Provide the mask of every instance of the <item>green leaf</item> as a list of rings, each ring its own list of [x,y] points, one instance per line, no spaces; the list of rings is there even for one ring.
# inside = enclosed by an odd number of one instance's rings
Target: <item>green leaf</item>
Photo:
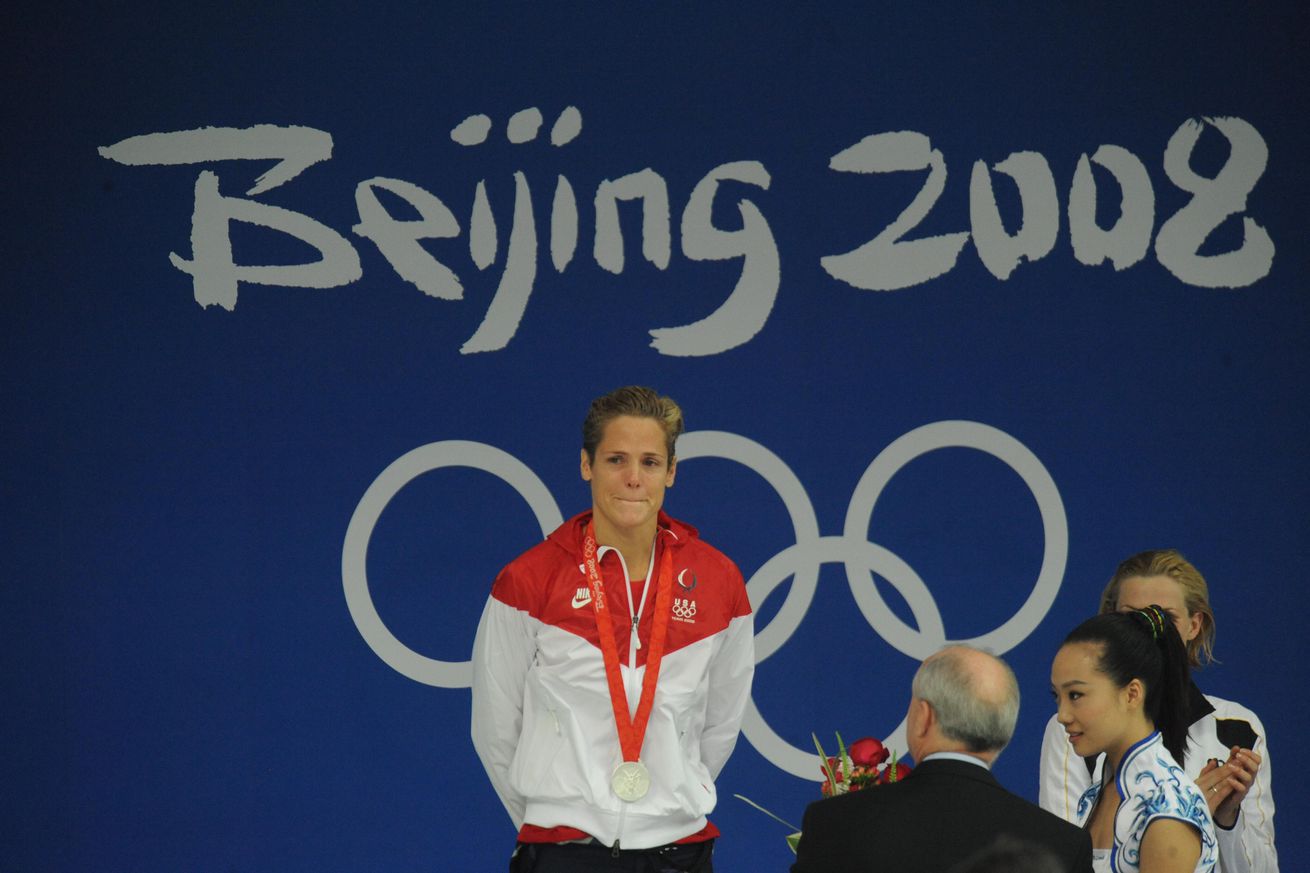
[[[837,782],[835,774],[829,764],[827,756],[817,738],[816,734],[812,733],[812,737],[821,760],[821,766],[828,779],[831,796],[836,796],[837,792]]]
[[[734,797],[743,801],[789,828],[796,829],[795,825],[790,823],[753,801],[740,794],[734,794]]]
[[[835,732],[839,748],[839,754],[843,775],[846,782],[849,786],[853,765],[841,736],[839,732]]]

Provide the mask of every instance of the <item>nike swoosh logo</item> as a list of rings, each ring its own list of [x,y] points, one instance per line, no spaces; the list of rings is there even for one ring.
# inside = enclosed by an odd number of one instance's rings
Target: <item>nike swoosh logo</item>
[[[591,597],[590,592],[578,592],[573,596],[572,603],[573,608],[577,609],[587,605],[591,602]]]

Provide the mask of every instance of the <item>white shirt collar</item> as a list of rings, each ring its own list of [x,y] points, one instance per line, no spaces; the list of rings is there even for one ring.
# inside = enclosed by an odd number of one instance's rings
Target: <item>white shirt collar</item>
[[[981,767],[986,770],[990,770],[990,764],[983,760],[969,754],[949,751],[942,751],[927,755],[923,761],[928,761],[936,759],[955,760],[971,763]]]

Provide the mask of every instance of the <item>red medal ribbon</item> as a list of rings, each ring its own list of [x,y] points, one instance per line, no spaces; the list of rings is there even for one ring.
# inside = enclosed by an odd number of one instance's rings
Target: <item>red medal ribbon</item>
[[[641,694],[635,717],[630,713],[625,689],[622,680],[616,638],[598,566],[597,547],[592,523],[588,522],[584,538],[584,564],[592,594],[593,608],[596,616],[601,650],[622,753],[624,761],[638,761],[651,711],[669,624],[672,577],[671,548],[662,548],[653,627],[648,649]]]

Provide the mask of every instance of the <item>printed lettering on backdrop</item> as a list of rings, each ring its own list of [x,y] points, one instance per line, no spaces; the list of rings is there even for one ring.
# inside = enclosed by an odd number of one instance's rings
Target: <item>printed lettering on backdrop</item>
[[[1268,275],[1274,259],[1274,243],[1255,217],[1246,215],[1247,198],[1264,172],[1269,152],[1260,132],[1239,117],[1184,120],[1166,144],[1158,163],[1170,183],[1191,196],[1186,205],[1170,216],[1157,216],[1152,176],[1142,158],[1110,143],[1080,155],[1063,210],[1051,165],[1041,153],[1020,150],[992,165],[976,159],[969,175],[969,228],[948,234],[909,238],[948,185],[948,164],[925,132],[876,132],[830,156],[828,166],[837,173],[884,174],[927,171],[922,187],[898,218],[851,252],[823,254],[819,260],[828,275],[855,288],[882,291],[910,288],[950,273],[968,242],[996,280],[1007,280],[1021,264],[1051,256],[1066,214],[1074,260],[1091,268],[1108,261],[1119,272],[1145,259],[1153,246],[1157,261],[1184,284],[1207,288],[1244,288]],[[311,216],[253,199],[332,157],[332,133],[312,128],[269,124],[245,128],[213,128],[142,134],[100,149],[101,156],[128,165],[200,165],[237,160],[276,162],[241,197],[220,193],[218,173],[205,168],[196,175],[190,257],[170,252],[171,264],[191,278],[197,304],[235,309],[241,284],[333,289],[363,278],[357,243]],[[766,215],[750,198],[737,201],[743,227],[729,231],[713,226],[710,212],[721,183],[729,180],[768,190],[772,175],[762,163],[746,159],[712,166],[689,193],[678,227],[682,255],[692,261],[741,260],[740,277],[711,315],[690,324],[651,328],[652,346],[665,356],[713,356],[750,341],[766,324],[780,288],[780,253]],[[478,272],[493,266],[501,243],[484,180],[478,180],[464,225],[442,197],[412,180],[377,177],[359,181],[354,192],[360,221],[350,231],[375,245],[400,278],[434,300],[460,301],[465,290],[459,272],[421,246],[421,241],[466,238],[467,259]],[[618,201],[642,201],[641,252],[654,267],[667,269],[672,253],[671,196],[663,176],[650,168],[594,183],[594,262],[616,276],[625,270]],[[515,199],[504,267],[480,328],[459,349],[464,354],[502,350],[511,342],[524,316],[536,276],[539,246],[534,196],[526,173],[514,171]],[[243,222],[296,238],[317,250],[320,260],[291,266],[237,264],[230,239],[231,222]],[[563,274],[577,255],[580,215],[575,184],[560,174],[554,184],[547,245],[553,269]],[[1188,161],[1206,129],[1225,137],[1231,154],[1214,178],[1193,171]],[[1225,219],[1241,215],[1243,231],[1241,247],[1221,254],[1200,254],[1202,244]],[[512,115],[503,132],[512,144],[532,143],[541,133],[543,114],[535,106]],[[1003,223],[994,188],[998,174],[1016,187],[1022,207],[1020,227],[1011,234]],[[562,149],[582,134],[583,113],[572,105],[561,112],[549,131],[550,145]],[[492,133],[493,119],[476,114],[455,125],[449,138],[465,148],[477,147]],[[395,219],[376,195],[380,189],[404,199],[421,218]],[[1107,228],[1096,221],[1099,198],[1117,198],[1119,217]],[[1114,185],[1098,184],[1092,164],[1106,172]],[[467,276],[463,252],[456,261]]]

